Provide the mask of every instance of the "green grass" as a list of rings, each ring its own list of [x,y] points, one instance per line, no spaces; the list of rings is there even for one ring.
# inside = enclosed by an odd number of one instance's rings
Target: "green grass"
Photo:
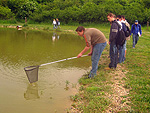
[[[105,92],[111,92],[111,87],[107,85],[106,79],[107,80],[109,79],[109,75],[107,75],[104,71],[102,72],[98,75],[92,79],[88,79],[88,74],[84,75],[79,81],[80,84],[82,84],[80,88],[78,89],[80,89],[80,93],[74,96],[72,96],[72,97],[75,102],[79,102],[76,106],[76,108],[80,110],[80,111],[84,111],[86,113],[95,113],[93,112],[97,113],[105,111],[105,110],[110,103],[109,99],[106,97]]]
[[[140,38],[137,45],[135,49],[132,49],[132,41],[131,39],[128,43],[127,49],[128,48],[126,63],[125,64],[129,71],[127,75],[128,79],[127,78],[126,82],[127,80],[126,85],[128,88],[131,88],[130,92],[130,96],[132,101],[132,108],[133,108],[135,112],[146,113],[150,112],[150,40],[149,35],[150,37],[150,32],[143,30],[143,34]]]
[[[129,41],[127,41],[127,51],[126,60],[124,64],[121,65],[127,68],[123,69],[122,68],[122,72],[126,72],[127,69],[127,73],[125,78],[122,79],[126,81],[125,88],[130,89],[130,93],[129,94],[131,101],[130,105],[132,109],[130,112],[137,113],[146,113],[150,112],[150,31],[147,30],[147,26],[142,28],[143,33],[142,38],[141,36],[135,49],[132,48],[132,39],[131,37]],[[89,79],[87,78],[88,74],[83,75],[83,77],[78,81],[81,85],[79,89],[79,93],[70,97],[75,102],[71,105],[76,108],[80,111],[84,111],[84,113],[99,113],[106,110],[109,105],[111,101],[110,100],[107,96],[106,93],[112,93],[109,84],[113,84],[110,80],[110,73],[115,73],[115,71],[104,71],[104,68],[108,66],[109,62],[110,62],[108,57],[107,59],[107,55],[109,54],[109,45],[107,45],[107,46],[101,57],[100,64],[101,64],[98,69],[99,74],[94,78],[93,79]],[[102,31],[105,35],[108,40],[109,36],[110,26],[108,23],[102,24],[94,24],[83,23],[85,24],[81,24],[87,28],[92,27],[97,28]],[[53,27],[51,23],[49,24],[28,24],[28,26],[24,28],[27,29],[32,30],[36,30],[53,31]],[[75,29],[79,26],[79,24],[73,23],[71,23],[75,25],[64,25],[62,24],[60,29],[57,29],[57,31],[63,31],[67,32],[71,30],[71,33],[75,33]],[[3,24],[2,22],[1,26],[3,25],[7,26],[11,25],[15,26],[20,25],[24,25],[24,23],[10,24],[9,23]],[[123,103],[126,101],[124,100],[121,102]],[[115,76],[119,76],[116,73]],[[68,82],[65,83],[68,84]]]

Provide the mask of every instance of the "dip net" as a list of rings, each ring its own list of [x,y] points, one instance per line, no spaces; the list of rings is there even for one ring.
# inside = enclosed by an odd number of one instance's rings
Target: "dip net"
[[[27,66],[29,67],[25,67],[24,69],[26,73],[28,79],[30,83],[32,83],[38,81],[38,72],[39,66]]]

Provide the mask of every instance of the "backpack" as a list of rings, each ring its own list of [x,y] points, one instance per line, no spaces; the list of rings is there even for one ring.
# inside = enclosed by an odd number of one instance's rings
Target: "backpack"
[[[123,46],[124,42],[125,44],[126,39],[125,32],[124,32],[122,28],[121,30],[121,25],[116,21],[115,22],[118,26],[118,32],[116,36],[116,42],[117,48],[119,46]]]
[[[128,26],[125,25],[127,30],[125,31],[123,32],[125,32],[125,36],[128,37],[130,36],[131,31]]]

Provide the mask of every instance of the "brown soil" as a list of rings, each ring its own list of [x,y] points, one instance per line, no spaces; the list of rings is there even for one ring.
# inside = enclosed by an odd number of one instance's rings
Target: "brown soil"
[[[109,99],[110,99],[111,103],[108,108],[104,113],[117,113],[123,111],[121,112],[126,112],[130,111],[131,107],[129,106],[130,100],[129,96],[128,98],[129,91],[130,90],[125,88],[125,86],[124,88],[125,84],[126,75],[125,75],[127,72],[125,68],[119,64],[118,63],[117,68],[118,69],[114,70],[114,73],[110,73],[111,79],[112,84],[109,85],[112,87],[112,94],[106,94]],[[124,71],[125,69],[125,73]]]

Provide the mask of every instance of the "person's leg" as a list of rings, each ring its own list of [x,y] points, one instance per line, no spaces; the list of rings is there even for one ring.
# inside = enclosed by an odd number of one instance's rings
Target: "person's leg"
[[[118,50],[116,44],[112,43],[110,43],[110,61],[109,68],[116,68],[117,67],[118,59]]]
[[[133,48],[135,48],[136,36],[137,35],[133,34]]]
[[[55,23],[53,26],[53,29],[57,28],[56,27]]]
[[[127,39],[125,42],[124,51],[125,49],[124,58],[125,58],[126,58],[126,54],[127,50],[126,46],[127,44]],[[125,60],[125,59],[124,59],[124,60]]]
[[[127,41],[125,41],[125,44],[123,46],[123,62],[125,61],[126,53],[126,49],[127,51],[126,47]]]
[[[139,36],[137,35],[135,35],[135,45],[136,45],[139,39]]]
[[[90,72],[89,77],[94,77],[94,74],[95,76],[98,68],[98,66],[99,60],[102,53],[107,44],[106,42],[104,43],[96,44],[93,48],[93,52],[91,57],[92,63],[92,68]]]
[[[115,59],[114,63],[114,67],[112,68],[116,68],[118,63],[118,49],[116,45],[115,44],[113,48],[114,50],[114,61]]]
[[[119,46],[119,60],[118,58],[119,62],[117,63],[122,63],[123,61],[123,46]]]

